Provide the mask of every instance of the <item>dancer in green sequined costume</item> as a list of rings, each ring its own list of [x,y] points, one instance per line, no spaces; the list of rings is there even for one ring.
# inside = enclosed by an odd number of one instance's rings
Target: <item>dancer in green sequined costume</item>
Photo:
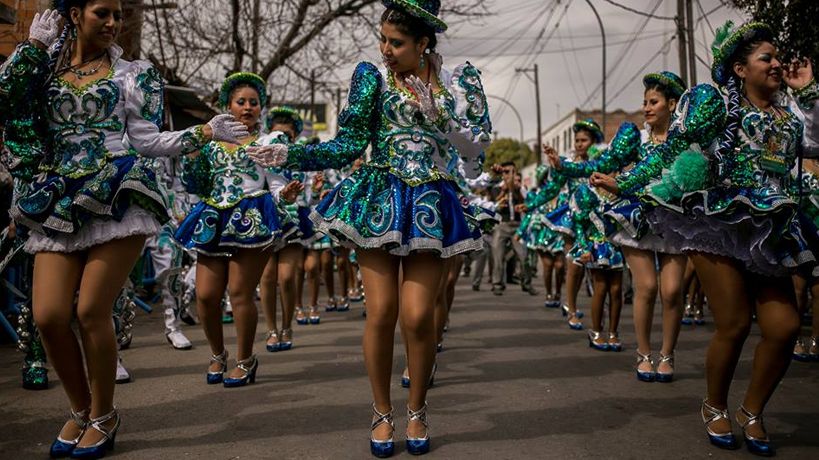
[[[401,317],[402,336],[406,343],[410,374],[417,383],[409,388],[407,443],[410,453],[426,453],[430,447],[426,416],[426,383],[431,375],[435,352],[434,300],[444,267],[442,259],[482,248],[481,233],[471,207],[461,201],[457,186],[447,169],[452,160],[451,148],[467,162],[466,175],[479,173],[483,150],[490,142],[491,128],[485,96],[477,68],[468,63],[457,66],[452,72],[442,68],[440,57],[433,52],[437,41],[436,32],[446,28],[436,16],[441,3],[436,0],[384,0],[388,7],[381,18],[380,50],[386,69],[380,69],[368,62],[359,63],[355,71],[346,108],[339,116],[340,129],[335,139],[315,145],[274,146],[257,149],[254,158],[266,164],[309,170],[339,169],[365,154],[369,144],[373,147],[366,164],[338,185],[317,207],[311,217],[318,230],[357,250],[367,298],[367,319],[364,336],[364,354],[375,402],[371,442],[372,454],[382,456],[392,455],[394,447],[390,387],[395,322]]]
[[[31,231],[24,248],[35,255],[32,295],[34,317],[51,363],[58,374],[74,415],[64,426],[51,448],[52,456],[82,455],[97,459],[113,446],[113,437],[120,423],[113,403],[117,353],[116,339],[111,319],[113,305],[148,235],[155,234],[167,219],[166,202],[146,157],[175,156],[192,151],[212,138],[234,139],[240,132],[234,119],[225,116],[185,131],[160,132],[164,111],[162,100],[163,82],[157,70],[147,62],[129,62],[121,59],[122,51],[114,42],[123,18],[119,0],[69,0],[56,2],[59,12],[47,10],[32,21],[29,40],[21,44],[0,70],[0,103],[6,134],[10,173],[29,184],[29,192],[19,195],[10,212],[14,220]],[[73,333],[70,325],[75,316],[79,322],[82,344]]]
[[[778,59],[770,27],[753,22],[734,29],[730,22],[719,30],[714,48],[713,80],[727,92],[727,103],[715,86],[699,84],[684,94],[667,140],[650,155],[616,180],[600,175],[592,176],[591,183],[615,193],[630,193],[649,184],[643,197],[652,229],[691,256],[701,280],[713,312],[716,329],[706,359],[707,396],[702,403],[702,415],[711,443],[722,448],[738,448],[727,409],[729,389],[754,313],[763,336],[756,348],[751,381],[735,419],[744,429],[746,446],[755,454],[771,455],[775,452],[762,422],[762,413],[788,367],[799,327],[791,274],[797,270],[815,277],[818,273],[819,231],[788,193],[798,153],[810,158],[819,156],[819,92],[809,60],[798,61],[783,65]],[[790,89],[790,94],[781,91],[784,85]]]

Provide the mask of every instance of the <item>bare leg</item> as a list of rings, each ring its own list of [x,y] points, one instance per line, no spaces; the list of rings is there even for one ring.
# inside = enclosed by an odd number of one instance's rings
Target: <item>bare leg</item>
[[[228,258],[222,257],[212,257],[201,254],[197,255],[196,279],[196,292],[197,310],[205,335],[210,347],[212,355],[218,355],[225,351],[223,334],[221,302],[227,285],[228,269]],[[219,372],[222,366],[217,363],[211,363],[208,371]]]
[[[560,300],[562,291],[562,287],[564,283],[565,273],[566,259],[564,253],[558,253],[554,258],[554,266],[555,280],[554,291],[556,298],[556,300]]]
[[[765,278],[754,276],[753,283],[756,296],[757,318],[761,333],[761,339],[755,350],[751,379],[742,405],[753,414],[761,414],[770,398],[790,365],[793,348],[800,326],[799,317],[797,313],[792,282],[790,278]],[[755,424],[748,427],[749,434],[760,437],[765,435],[763,427]]]
[[[33,317],[41,336],[50,363],[57,373],[73,410],[77,412],[90,408],[91,402],[90,390],[84,367],[83,357],[78,340],[71,327],[74,310],[74,302],[75,294],[79,286],[85,259],[85,253],[62,253],[42,252],[35,255],[32,293]],[[64,439],[75,439],[80,433],[80,427],[71,421],[67,421],[59,435]]]
[[[367,314],[363,342],[364,358],[376,408],[380,413],[388,413],[392,408],[390,397],[390,380],[393,356],[395,326],[398,318],[399,301],[398,282],[400,259],[381,249],[358,249],[357,253],[367,301]],[[382,424],[373,431],[373,438],[378,439],[388,439],[392,434],[389,426]]]
[[[408,402],[408,409],[418,410],[426,404],[427,382],[430,377],[435,357],[435,324],[433,302],[438,290],[439,281],[443,276],[443,261],[434,253],[414,253],[402,259],[403,277],[401,288],[401,301],[400,318],[402,323],[408,350],[409,372],[416,384],[410,386]],[[424,437],[426,429],[419,421],[410,421],[407,430],[408,437]]]
[[[334,270],[334,258],[331,250],[328,249],[321,252],[320,256],[321,260],[321,271],[328,297],[328,305],[334,305],[335,301]]]
[[[554,256],[544,251],[538,251],[543,269],[543,276],[546,296],[551,296],[553,292],[553,287],[552,282],[554,270]]]
[[[687,257],[679,255],[660,254],[660,293],[663,310],[663,341],[661,351],[662,355],[670,355],[674,353],[679,335],[683,311],[683,300],[682,281],[686,266]],[[658,367],[659,372],[669,372],[673,369],[667,368],[668,363],[661,363]]]
[[[319,276],[320,268],[320,258],[319,251],[313,250],[309,250],[304,263],[304,269],[306,276],[309,294],[309,306],[314,307],[318,305],[319,292],[320,288]]]
[[[344,298],[348,297],[349,289],[351,285],[349,281],[350,280],[351,266],[349,259],[350,249],[343,247],[338,247],[337,252],[336,262],[338,269],[338,275],[340,296]]]
[[[618,331],[623,301],[622,287],[623,277],[623,272],[620,270],[604,270],[607,278],[609,301],[610,299],[609,318],[609,332],[614,333]]]
[[[258,320],[258,310],[255,303],[255,288],[258,284],[265,266],[265,262],[270,259],[270,250],[240,249],[230,260],[228,266],[228,290],[234,314],[237,337],[237,361],[248,359],[253,355],[253,346]],[[228,374],[232,378],[240,378],[245,374],[241,369],[235,368]]]
[[[745,280],[744,270],[740,262],[726,257],[699,253],[695,253],[691,256],[706,294],[712,303],[712,310],[715,326],[715,331],[707,351],[706,362],[707,402],[717,409],[726,409],[728,393],[743,345],[750,330],[752,309]],[[731,428],[729,420],[719,420],[710,425],[711,429],[719,433],[729,432]]]
[[[633,305],[634,309],[634,324],[637,343],[637,352],[644,355],[649,355],[652,349],[650,340],[653,317],[658,288],[653,252],[624,246],[622,249],[632,274],[632,280],[634,287]],[[642,373],[652,371],[650,363],[644,361],[639,369]]]
[[[303,272],[302,261],[303,248],[299,245],[292,244],[279,251],[278,281],[281,288],[282,310],[282,329],[291,329],[297,298],[295,293],[298,282],[296,278],[297,274]]]
[[[137,235],[107,242],[89,249],[81,281],[77,305],[77,315],[84,351],[91,392],[91,418],[97,418],[107,414],[113,410],[113,403],[117,357],[117,346],[112,319],[113,305],[142,251],[146,237],[141,235]],[[91,446],[103,439],[103,434],[94,429],[86,431],[79,443],[79,447]],[[113,419],[105,424],[112,429],[117,420]]]
[[[593,282],[594,290],[591,307],[591,329],[594,331],[600,332],[602,328],[602,319],[605,299],[608,294],[608,288],[609,282],[605,271],[598,269],[592,269],[591,274]]]
[[[279,253],[273,253],[268,260],[263,272],[260,282],[261,303],[265,317],[267,331],[276,332],[276,335],[268,337],[266,345],[276,345],[278,341],[277,333],[278,329],[276,318],[277,292],[278,278]]]

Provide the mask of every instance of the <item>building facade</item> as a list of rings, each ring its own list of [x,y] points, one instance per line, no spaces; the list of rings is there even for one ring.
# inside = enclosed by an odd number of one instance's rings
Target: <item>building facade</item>
[[[4,61],[13,51],[18,43],[24,40],[28,37],[29,28],[35,14],[43,7],[50,3],[46,0],[0,0],[0,8],[4,12],[3,19],[13,19],[12,24],[5,20],[0,21],[0,62]]]
[[[598,123],[602,123],[602,110],[583,111],[579,109],[575,109],[567,114],[547,129],[542,134],[543,142],[548,145],[552,146],[563,157],[573,150],[574,136],[572,130],[572,126],[578,121],[591,118]],[[627,112],[623,110],[618,110],[607,113],[606,127],[604,127],[605,141],[609,141],[616,133],[619,127],[622,123],[627,121],[641,126],[643,122],[643,112],[640,110],[632,112]]]

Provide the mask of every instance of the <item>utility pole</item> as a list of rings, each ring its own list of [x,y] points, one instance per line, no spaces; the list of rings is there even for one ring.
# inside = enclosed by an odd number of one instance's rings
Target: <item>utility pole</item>
[[[690,88],[697,84],[696,67],[696,52],[693,21],[693,0],[686,0],[686,22],[688,45],[688,66],[690,79],[688,82]]]
[[[536,108],[537,128],[536,143],[535,150],[538,164],[542,164],[542,154],[539,152],[542,147],[541,107],[540,100],[538,69],[538,65],[535,63],[532,68],[516,68],[516,72],[522,72],[534,83],[535,87]],[[528,76],[530,72],[533,73],[533,77]]]
[[[687,40],[685,32],[685,0],[677,0],[677,14],[676,18],[677,32],[677,36],[679,55],[680,77],[684,82],[688,82],[688,64]]]
[[[338,86],[336,89],[336,108],[337,112],[336,117],[337,121],[336,122],[336,133],[338,133],[339,129],[339,125],[338,120],[340,116],[342,110],[341,101],[341,93],[342,89]]]
[[[315,70],[311,70],[310,77],[310,106],[311,104],[310,110],[312,111],[315,104],[316,81],[315,74]]]
[[[607,66],[606,59],[607,55],[605,30],[601,19],[596,9],[590,0],[586,0],[596,17],[600,28],[602,39],[602,108],[601,106],[602,114],[602,129],[605,139],[605,134],[607,130],[606,126],[607,116],[606,87]]]

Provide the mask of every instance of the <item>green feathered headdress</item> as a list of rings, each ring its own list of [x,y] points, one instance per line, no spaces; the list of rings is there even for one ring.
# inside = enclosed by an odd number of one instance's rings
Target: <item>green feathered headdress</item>
[[[748,43],[758,41],[766,41],[773,42],[774,33],[768,25],[760,22],[752,22],[744,24],[738,28],[734,28],[734,23],[729,20],[722,26],[718,28],[712,45],[713,59],[711,70],[713,81],[721,86],[726,85],[732,73],[731,68],[731,62],[737,50],[742,46]]]
[[[709,161],[697,144],[692,144],[689,149],[680,154],[668,170],[664,171],[661,180],[651,187],[651,193],[658,198],[666,202],[679,200],[686,193],[707,188],[709,180]]]

